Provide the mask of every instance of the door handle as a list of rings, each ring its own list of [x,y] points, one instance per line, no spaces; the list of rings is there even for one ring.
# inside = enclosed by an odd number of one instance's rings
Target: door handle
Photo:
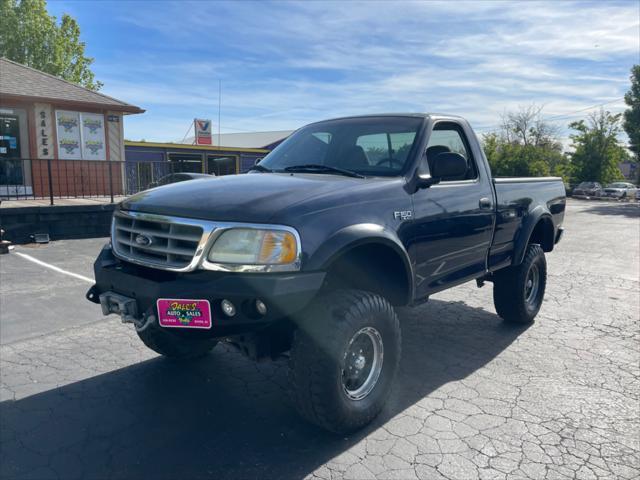
[[[482,209],[490,209],[492,206],[492,201],[488,198],[484,197],[479,200],[479,207]]]

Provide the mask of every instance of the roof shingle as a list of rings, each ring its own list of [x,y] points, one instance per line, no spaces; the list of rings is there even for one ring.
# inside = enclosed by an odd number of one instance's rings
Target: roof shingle
[[[143,109],[100,93],[95,92],[54,76],[9,60],[0,56],[0,97],[7,98],[26,98],[48,102],[61,102],[69,104],[81,104],[92,107],[132,113],[144,113]]]

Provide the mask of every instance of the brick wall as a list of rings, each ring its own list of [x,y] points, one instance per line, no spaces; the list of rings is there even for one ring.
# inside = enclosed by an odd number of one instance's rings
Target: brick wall
[[[111,180],[114,195],[123,195],[123,162],[115,162],[80,160],[51,160],[51,180],[54,197],[79,197],[110,196],[109,179],[109,168],[111,168]],[[47,160],[31,160],[32,183],[35,197],[49,197],[49,176]]]

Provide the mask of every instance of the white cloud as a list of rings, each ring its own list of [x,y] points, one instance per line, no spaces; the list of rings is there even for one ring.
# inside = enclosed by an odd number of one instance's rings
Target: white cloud
[[[138,37],[154,36],[159,46],[131,61],[124,52],[96,65],[107,94],[147,107],[148,113],[127,121],[127,135],[172,140],[183,135],[174,125],[187,125],[195,115],[217,118],[217,80],[223,79],[223,126],[258,131],[293,127],[326,117],[378,111],[440,111],[464,115],[480,128],[497,124],[502,112],[532,103],[544,105],[547,116],[563,114],[622,97],[627,88],[630,65],[639,61],[639,4],[634,2],[482,2],[301,2],[163,3],[122,10],[119,19]],[[606,106],[616,112],[625,107],[619,102]],[[160,117],[167,120],[157,129]]]

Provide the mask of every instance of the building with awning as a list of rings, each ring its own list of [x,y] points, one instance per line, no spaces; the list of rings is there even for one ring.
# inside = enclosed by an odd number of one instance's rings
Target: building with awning
[[[110,162],[125,162],[124,123],[125,115],[144,113],[141,108],[4,58],[0,58],[0,197],[18,197],[23,196],[46,197],[53,193],[55,197],[104,195],[110,191],[116,194],[122,194],[122,171],[120,163],[108,166]]]

